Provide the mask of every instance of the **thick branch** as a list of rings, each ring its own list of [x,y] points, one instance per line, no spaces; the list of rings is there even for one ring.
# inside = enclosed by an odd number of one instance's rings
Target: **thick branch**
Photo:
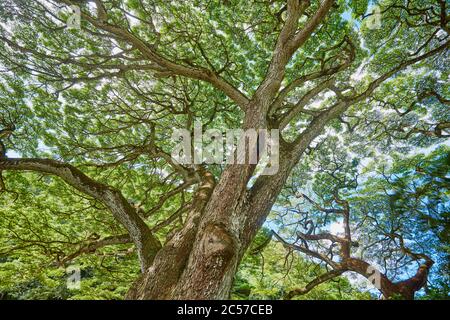
[[[101,248],[106,246],[113,245],[132,243],[132,241],[128,233],[122,235],[105,237],[105,238],[90,242],[84,245],[76,251],[68,255],[59,261],[60,265],[64,265],[71,261],[77,257],[83,254],[88,254],[92,253]]]
[[[59,177],[71,186],[103,203],[111,212],[116,219],[126,228],[137,249],[142,271],[149,267],[155,256],[161,247],[160,243],[150,231],[148,227],[135,210],[124,197],[119,190],[95,181],[87,176],[78,169],[68,164],[48,159],[37,159],[30,158],[26,159],[5,159],[0,161],[0,170],[33,171],[51,174]]]
[[[244,94],[234,87],[224,79],[212,71],[202,67],[190,67],[179,64],[164,57],[159,53],[150,45],[146,43],[130,32],[124,29],[93,17],[81,11],[81,17],[97,28],[107,32],[127,42],[135,47],[143,54],[145,58],[154,63],[167,70],[167,75],[178,75],[207,82],[223,92],[238,105],[244,110],[248,102],[248,99]],[[77,5],[73,1],[67,0],[59,0],[59,2],[69,5]]]
[[[315,14],[309,19],[304,27],[301,31],[297,32],[298,19],[306,8],[310,5],[308,1],[289,0],[288,3],[288,11],[286,21],[279,35],[267,73],[264,80],[259,87],[255,94],[258,100],[263,100],[268,103],[274,96],[277,92],[284,77],[285,72],[285,68],[295,51],[306,42],[325,17],[335,0],[324,0]],[[265,112],[268,105],[262,105]]]

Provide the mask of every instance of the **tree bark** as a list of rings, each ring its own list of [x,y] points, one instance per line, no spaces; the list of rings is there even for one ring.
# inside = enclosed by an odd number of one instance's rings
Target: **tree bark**
[[[429,271],[433,264],[432,260],[428,260],[422,265],[420,265],[415,275],[401,282],[392,282],[383,274],[378,272],[380,277],[378,290],[379,289],[385,299],[398,299],[413,300],[416,292],[426,285]],[[370,280],[374,280],[374,275],[373,271],[375,270],[370,264],[362,260],[354,258],[346,259],[343,264],[348,271],[353,271],[361,275]]]

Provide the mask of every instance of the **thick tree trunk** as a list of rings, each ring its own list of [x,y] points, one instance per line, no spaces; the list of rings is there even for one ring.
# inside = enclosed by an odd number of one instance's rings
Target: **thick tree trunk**
[[[246,213],[245,209],[246,185],[253,169],[248,166],[233,165],[225,171],[206,204],[197,203],[197,209],[190,212],[188,221],[183,228],[168,241],[157,255],[153,264],[135,284],[126,297],[132,299],[223,299],[228,298],[237,266],[248,243],[243,243],[241,239],[245,224]]]
[[[127,298],[136,299],[223,299],[228,298],[238,264],[250,242],[251,238],[243,236],[247,223],[248,212],[247,201],[249,196],[248,183],[256,166],[252,164],[233,164],[226,167],[217,185],[209,189],[208,200],[200,203],[194,199],[197,209],[189,213],[189,219],[184,228],[165,244],[163,248],[157,255],[153,264],[135,284],[128,293]],[[246,117],[243,126],[244,130],[251,128],[261,129],[265,127],[265,120],[263,114],[256,112]],[[259,109],[254,104],[252,108]]]
[[[189,214],[189,221],[182,230],[169,241],[157,255],[153,264],[136,282],[128,293],[127,298],[134,299],[228,299],[236,270],[246,250],[264,222],[293,167],[298,161],[309,143],[321,130],[322,126],[315,126],[312,133],[306,132],[304,140],[294,152],[288,152],[292,147],[280,140],[279,172],[271,176],[260,176],[250,190],[248,184],[256,165],[229,165],[220,178],[203,210]],[[261,128],[261,118],[248,119],[243,128]]]
[[[147,270],[144,275],[139,278],[126,297],[130,299],[225,299],[229,297],[230,292],[238,265],[248,247],[263,224],[288,176],[295,159],[288,157],[282,156],[278,173],[273,176],[265,176],[248,191],[247,184],[254,168],[247,166],[238,165],[227,167],[204,209],[190,215],[190,219],[183,229],[170,239],[156,257],[152,267]],[[279,148],[287,148],[283,145]]]
[[[215,185],[214,177],[208,172],[201,172],[201,184],[194,196],[193,205],[189,212],[188,218],[182,229],[177,232],[167,241],[163,247],[157,254],[151,267],[146,270],[135,282],[127,294],[126,299],[173,299],[178,287],[181,276],[186,266],[194,244],[200,220],[204,213],[204,209],[210,197]]]

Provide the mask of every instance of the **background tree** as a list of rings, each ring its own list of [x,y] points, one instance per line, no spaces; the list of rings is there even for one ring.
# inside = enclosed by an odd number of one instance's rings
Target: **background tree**
[[[246,250],[265,221],[293,169],[304,164],[304,158],[330,136],[344,135],[347,148],[359,140],[359,155],[372,156],[376,151],[432,145],[448,136],[448,100],[444,84],[448,77],[448,9],[445,1],[381,1],[381,26],[375,30],[367,20],[373,17],[367,1],[227,1],[202,1],[96,0],[92,1],[48,0],[33,1],[7,0],[0,3],[0,55],[2,71],[0,86],[2,130],[14,128],[13,133],[1,138],[6,150],[0,162],[3,177],[2,212],[22,202],[21,210],[30,204],[23,199],[45,178],[52,176],[67,184],[60,200],[68,210],[80,214],[70,235],[55,233],[50,241],[34,233],[22,236],[7,222],[3,230],[5,246],[11,250],[27,250],[26,245],[17,245],[16,240],[43,248],[51,247],[49,241],[66,242],[63,252],[52,252],[58,263],[66,263],[79,253],[92,253],[105,246],[120,246],[131,241],[135,248],[142,273],[126,296],[135,299],[186,298],[228,298],[237,268]],[[273,176],[258,175],[257,165],[180,165],[170,157],[175,142],[169,139],[173,127],[192,129],[196,120],[201,121],[204,128],[281,129],[279,171]],[[78,5],[81,13],[80,29],[67,27],[71,5]],[[85,232],[86,221],[106,210],[113,216],[96,219],[95,230]],[[27,221],[25,216],[19,225],[35,231],[37,225]],[[59,230],[61,224],[48,220],[52,229]]]
[[[305,286],[315,277],[325,271],[325,269],[310,259],[306,259],[295,252],[294,250],[285,252],[281,243],[273,241],[268,242],[267,239],[271,239],[270,234],[270,230],[264,228],[258,235],[243,260],[237,273],[232,293],[232,298],[243,299],[283,299],[286,293],[291,289],[301,285]],[[344,277],[336,277],[335,279],[315,288],[306,294],[296,297],[307,300],[362,299],[371,299],[372,297],[368,291],[363,291],[357,286],[352,284]]]
[[[318,190],[310,195],[302,194],[294,182],[286,192],[292,194],[286,199],[301,198],[295,205],[287,210],[293,213],[289,215],[282,211],[280,231],[283,236],[274,231],[275,237],[290,251],[295,250],[318,261],[328,269],[304,287],[293,290],[286,294],[288,298],[307,293],[317,286],[346,272],[355,272],[366,278],[380,290],[385,298],[394,298],[413,299],[415,292],[427,285],[427,281],[434,282],[429,275],[435,259],[445,269],[448,265],[448,250],[441,244],[449,242],[443,238],[448,237],[448,157],[449,147],[442,147],[427,156],[419,155],[409,158],[400,158],[396,155],[391,166],[385,161],[379,161],[363,170],[363,175],[358,178],[364,181],[359,187],[356,178],[352,178],[348,167],[336,153],[326,162],[322,159],[317,168],[320,173],[315,175],[312,190]],[[445,278],[448,273],[439,269],[435,274]],[[336,230],[330,230],[333,223]],[[279,219],[279,212],[275,219]]]

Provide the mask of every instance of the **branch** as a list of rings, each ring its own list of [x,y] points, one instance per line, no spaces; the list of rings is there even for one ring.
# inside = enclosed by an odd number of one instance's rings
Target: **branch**
[[[315,201],[310,198],[306,195],[305,194],[301,194],[301,196],[314,206],[316,209],[325,213],[335,213],[342,214],[344,210],[340,209],[330,208],[325,208],[321,206]]]
[[[446,49],[450,46],[450,40],[440,46],[430,51],[415,58],[405,61],[378,78],[369,84],[368,88],[362,93],[351,98],[348,100],[353,104],[362,100],[363,100],[373,93],[374,90],[379,87],[380,84],[394,75],[398,72],[405,69],[407,67],[432,56]]]
[[[143,54],[145,58],[165,69],[172,75],[178,75],[207,82],[223,92],[240,107],[244,110],[249,100],[245,95],[221,77],[212,71],[202,67],[189,67],[178,64],[164,57],[151,46],[140,39],[129,31],[115,25],[111,25],[103,20],[99,20],[81,11],[81,17],[97,28],[107,32],[127,42],[135,47]],[[73,1],[67,0],[59,0],[58,2],[68,5],[77,5]]]
[[[144,213],[144,217],[146,218],[150,216],[159,210],[169,198],[181,192],[182,192],[190,186],[194,184],[194,180],[188,180],[177,187],[167,192],[160,197],[160,199],[157,204],[150,209]]]
[[[293,244],[289,243],[285,240],[273,230],[272,231],[273,234],[285,247],[290,248],[303,253],[312,257],[314,257],[324,262],[329,265],[334,269],[338,269],[338,264],[333,261],[326,256],[318,252]]]
[[[289,291],[286,295],[284,299],[289,300],[298,295],[303,295],[307,293],[313,289],[317,286],[325,282],[338,276],[339,276],[347,270],[343,269],[335,269],[337,270],[332,270],[321,275],[316,278],[309,283],[303,288],[299,288]]]
[[[400,250],[405,254],[409,256],[413,259],[416,260],[424,259],[426,263],[426,265],[428,265],[431,267],[434,263],[434,261],[428,256],[424,254],[419,253],[415,253],[405,246],[403,237],[399,234],[395,233],[392,233],[388,235],[391,239],[398,239],[399,241]]]
[[[259,98],[264,97],[264,101],[272,100],[273,97],[279,89],[281,82],[284,77],[285,67],[297,49],[306,42],[317,27],[325,17],[335,0],[324,0],[317,11],[307,22],[305,26],[301,31],[297,32],[298,20],[301,15],[309,5],[309,1],[288,0],[286,21],[278,37],[277,41],[268,70],[264,80],[256,91],[255,96]]]
[[[328,13],[335,1],[333,0],[323,0],[318,10],[306,24],[304,28],[300,31],[296,33],[288,49],[290,56],[301,46],[306,42],[315,30],[321,23],[324,19]]]
[[[340,72],[344,70],[351,65],[354,60],[356,56],[355,50],[356,51],[355,47],[349,37],[345,36],[344,40],[349,46],[347,53],[348,58],[342,63],[336,66],[325,69],[305,75],[295,79],[282,89],[278,95],[273,103],[272,110],[277,110],[281,105],[283,101],[289,93],[296,88],[304,84],[308,81],[314,80],[318,79],[322,77],[331,76]],[[342,42],[337,45],[337,46],[341,46]]]
[[[280,130],[286,127],[293,118],[298,114],[303,111],[305,106],[309,103],[309,101],[321,92],[327,88],[334,82],[334,79],[332,78],[321,83],[314,88],[310,90],[291,108],[287,113],[283,115],[279,121],[280,122],[279,127]]]
[[[381,76],[369,84],[368,88],[360,94],[340,100],[328,109],[323,111],[312,120],[308,126],[295,140],[292,144],[293,145],[290,149],[292,153],[297,154],[295,159],[299,159],[310,143],[321,133],[324,128],[332,119],[336,118],[348,109],[350,106],[367,98],[386,80],[405,68],[418,62],[433,56],[438,53],[448,48],[450,44],[448,40],[446,43],[424,54],[412,59],[405,61]]]
[[[301,232],[297,232],[297,234],[301,239],[308,240],[312,240],[316,241],[321,240],[329,240],[333,242],[343,243],[347,243],[347,240],[343,238],[334,235],[330,233],[326,232],[315,234],[306,234]]]
[[[123,235],[111,236],[88,243],[83,246],[78,250],[70,254],[59,261],[58,261],[60,265],[64,265],[71,261],[77,257],[83,254],[87,254],[95,252],[96,250],[105,246],[111,245],[124,244],[131,243],[132,241],[128,233]]]
[[[125,227],[134,243],[136,245],[142,271],[149,267],[155,256],[161,247],[160,243],[150,231],[148,227],[145,223],[139,216],[136,211],[124,197],[119,190],[93,180],[78,169],[68,164],[49,159],[36,159],[32,158],[16,159],[11,158],[0,160],[0,170],[29,171],[41,172],[51,174],[59,177],[76,189],[96,199],[104,204],[111,212],[116,219]]]

